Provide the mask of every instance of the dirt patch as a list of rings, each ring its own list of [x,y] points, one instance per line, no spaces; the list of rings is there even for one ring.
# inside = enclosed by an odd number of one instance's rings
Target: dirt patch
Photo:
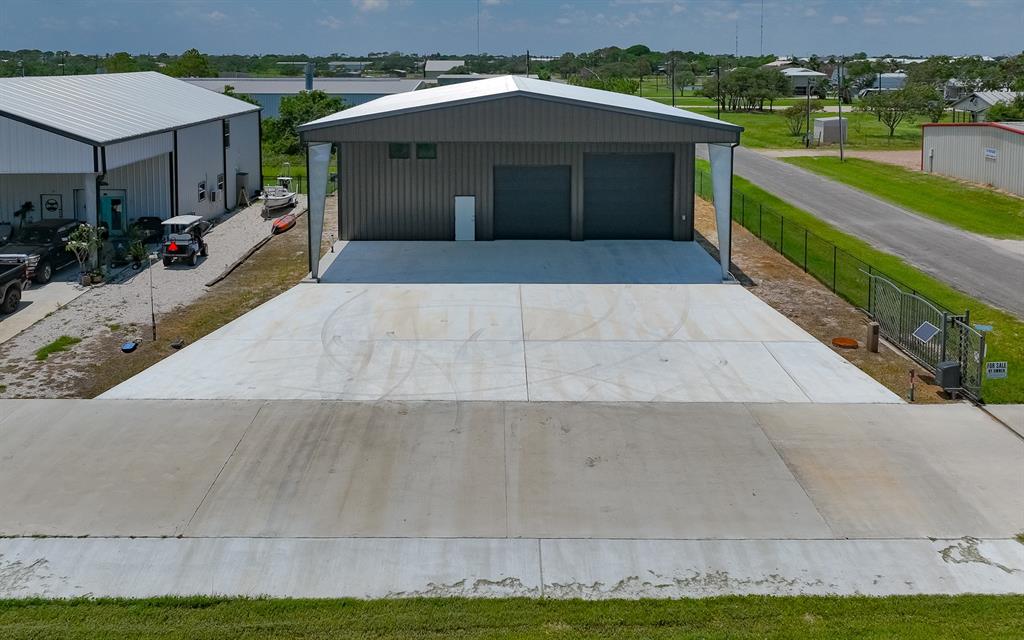
[[[92,398],[177,351],[170,344],[180,340],[188,345],[298,283],[308,272],[306,255],[307,216],[302,215],[293,229],[271,240],[226,278],[213,287],[205,287],[190,301],[157,314],[157,341],[151,340],[151,328],[148,322],[148,287],[144,302],[145,320],[140,320],[136,314],[100,314],[85,317],[89,327],[77,335],[83,339],[66,351],[53,354],[44,361],[36,361],[34,353],[27,348],[8,351],[0,357],[0,398]],[[321,255],[328,250],[330,239],[337,236],[336,198],[328,197]],[[57,327],[75,326],[86,312],[73,303],[56,314],[47,319]],[[18,341],[29,341],[40,331],[33,327],[4,344],[4,348]],[[119,346],[127,340],[139,340],[139,348],[131,354],[122,353]],[[209,277],[195,272],[200,287]]]
[[[863,347],[868,323],[868,317],[739,225],[733,224],[733,272],[750,291],[826,345],[898,395],[906,399],[909,389],[909,371],[914,370],[917,381],[915,401],[919,403],[936,403],[949,401],[940,388],[928,383],[932,378],[931,374],[891,347],[882,342],[878,353],[872,353]],[[697,197],[695,226],[703,244],[717,257],[717,238],[713,205]],[[831,345],[831,339],[842,336],[853,337],[861,343],[861,347],[853,350],[836,348]]]

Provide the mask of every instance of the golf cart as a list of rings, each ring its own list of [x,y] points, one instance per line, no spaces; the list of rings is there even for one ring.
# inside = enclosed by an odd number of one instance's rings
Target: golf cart
[[[213,226],[198,215],[181,215],[163,221],[161,225],[164,231],[164,237],[161,254],[164,266],[168,266],[176,260],[186,261],[192,266],[196,265],[200,256],[208,256],[208,247],[202,236]]]

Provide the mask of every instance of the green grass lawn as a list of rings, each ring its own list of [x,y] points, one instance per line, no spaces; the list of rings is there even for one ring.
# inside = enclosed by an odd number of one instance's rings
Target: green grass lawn
[[[1004,195],[989,189],[969,186],[944,177],[913,171],[887,164],[859,159],[848,159],[841,163],[836,157],[797,157],[783,159],[800,167],[826,176],[932,218],[976,233],[998,238],[1024,238],[1024,199]]]
[[[888,128],[877,120],[873,115],[861,112],[847,113],[844,109],[844,117],[849,117],[847,149],[879,150],[920,149],[921,140],[920,121],[900,123],[891,139],[888,134]],[[741,140],[744,146],[759,148],[804,148],[802,138],[790,134],[785,118],[779,112],[722,112],[721,119],[745,127]],[[715,116],[715,109],[691,109],[705,115]],[[814,113],[811,118],[836,117],[836,113]]]
[[[35,359],[38,361],[45,361],[50,355],[61,352],[66,351],[76,344],[81,343],[81,338],[72,336],[62,335],[52,342],[42,347],[35,351]]]
[[[498,638],[703,639],[823,638],[984,639],[1019,638],[1024,625],[1024,598],[1016,596],[804,597],[771,597],[749,596],[678,600],[598,601],[528,599],[474,600],[456,598],[358,601],[354,600],[252,600],[197,598],[140,600],[0,601],[0,637],[11,640],[34,638],[91,640],[100,638],[169,639],[275,638],[490,639]]]
[[[832,251],[824,241],[832,243],[855,259],[865,262],[923,295],[956,312],[970,310],[972,323],[989,324],[995,329],[986,336],[987,361],[1009,361],[1009,375],[1006,379],[984,380],[982,390],[984,401],[991,403],[1024,403],[1024,322],[1008,313],[996,309],[960,292],[913,267],[900,258],[878,250],[861,240],[845,233],[807,212],[795,207],[736,175],[733,188],[738,202],[734,204],[734,216],[740,218],[740,201],[749,214],[745,226],[758,233],[756,212],[761,210],[761,234],[764,240],[778,249],[797,264],[802,263],[804,252],[804,235],[798,228],[795,234],[792,223],[800,225],[823,240],[815,240],[813,235],[806,245],[809,269],[825,282],[835,279],[837,290],[846,298],[863,307],[866,278],[849,259],[840,259],[833,274]],[[778,216],[786,217],[786,238],[779,233]],[[708,161],[698,160],[696,169],[709,172]],[[706,177],[703,182],[698,181],[697,190],[711,191]]]

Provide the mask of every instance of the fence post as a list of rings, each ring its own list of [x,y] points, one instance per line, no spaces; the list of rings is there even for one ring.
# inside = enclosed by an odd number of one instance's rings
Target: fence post
[[[699,182],[699,192],[702,198],[703,196],[704,198],[703,183],[703,178],[704,174],[703,170],[698,172]]]
[[[835,244],[833,244],[833,276],[832,291],[835,292],[837,291],[837,248]]]
[[[940,351],[940,362],[944,362],[946,360],[947,342],[947,335],[949,324],[947,313],[943,310],[942,315],[942,324],[943,324],[941,336]]]
[[[762,239],[762,226],[763,208],[763,204],[759,202],[759,215],[758,219],[759,223],[758,226],[758,237]]]
[[[869,311],[873,316],[873,309],[872,305],[873,301],[873,279],[872,275],[873,271],[871,266],[869,263],[868,268],[868,307]]]
[[[784,225],[785,217],[780,215],[780,238],[779,242],[780,246],[779,247],[780,252],[785,258],[784,239]]]
[[[803,266],[805,273],[807,272],[807,265],[808,249],[807,245],[808,241],[808,231],[805,227],[804,249]]]

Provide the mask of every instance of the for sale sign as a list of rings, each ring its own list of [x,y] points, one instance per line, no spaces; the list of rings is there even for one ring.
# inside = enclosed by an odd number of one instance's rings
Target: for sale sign
[[[986,363],[986,377],[989,379],[998,379],[1007,377],[1008,363],[1004,361],[1000,362],[990,362]]]

